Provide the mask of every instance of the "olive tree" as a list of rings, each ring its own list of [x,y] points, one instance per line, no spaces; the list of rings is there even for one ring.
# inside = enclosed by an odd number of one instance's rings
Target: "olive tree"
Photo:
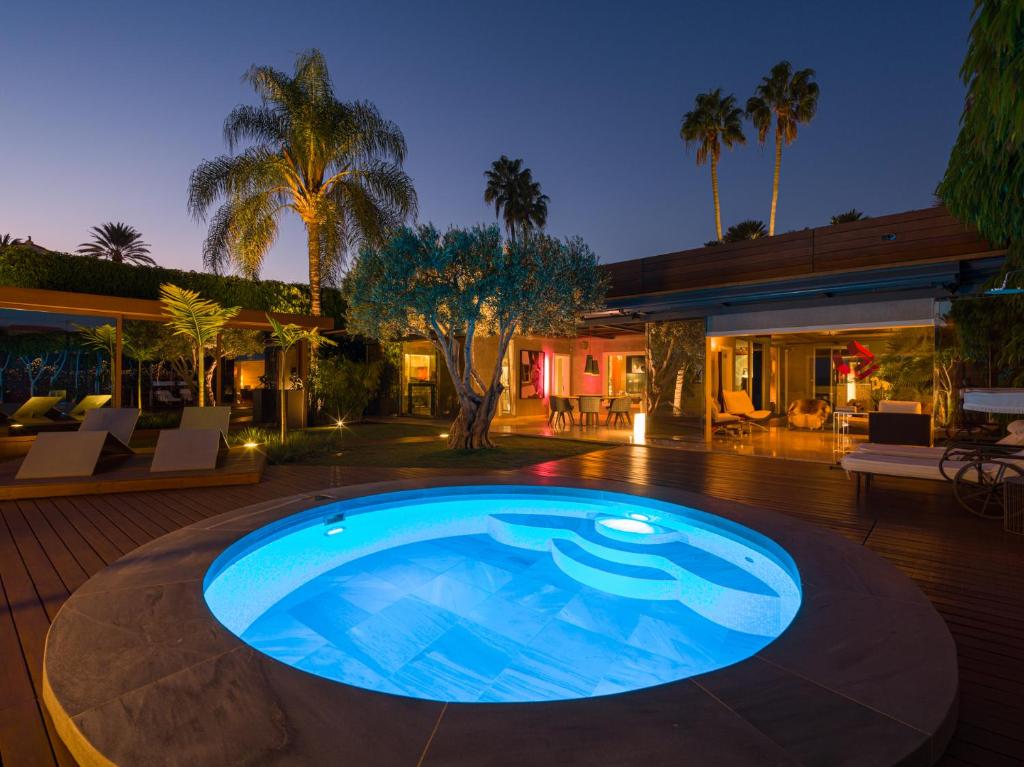
[[[549,335],[572,335],[582,314],[601,307],[607,284],[589,247],[579,238],[560,240],[534,232],[516,240],[503,241],[497,226],[451,229],[442,234],[431,226],[401,229],[385,246],[365,248],[355,261],[346,281],[348,330],[385,341],[414,337],[430,340],[444,358],[461,407],[449,433],[448,447],[466,449],[492,447],[488,432],[504,388],[501,382],[502,362],[514,334]],[[489,368],[480,368],[474,356],[474,341],[479,335],[496,338],[497,349]]]

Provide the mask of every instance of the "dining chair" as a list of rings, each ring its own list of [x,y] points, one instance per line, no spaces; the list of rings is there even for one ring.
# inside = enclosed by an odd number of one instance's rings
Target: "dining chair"
[[[591,425],[597,426],[599,422],[601,398],[600,396],[579,396],[579,410],[581,417],[581,425],[585,427]]]

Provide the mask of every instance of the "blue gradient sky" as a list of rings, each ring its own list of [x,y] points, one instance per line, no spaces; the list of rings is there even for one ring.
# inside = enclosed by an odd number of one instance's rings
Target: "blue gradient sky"
[[[185,213],[187,175],[200,159],[221,153],[221,122],[233,105],[254,99],[239,77],[253,62],[290,69],[297,50],[318,46],[328,58],[339,97],[371,99],[404,130],[409,146],[408,169],[420,194],[421,219],[443,226],[493,220],[493,212],[482,203],[483,171],[501,153],[523,158],[550,197],[549,232],[582,235],[606,262],[697,246],[714,235],[708,168],[697,168],[678,137],[680,120],[698,91],[721,86],[744,102],[762,75],[781,57],[816,69],[822,92],[818,115],[783,157],[778,232],[824,224],[832,214],[855,206],[875,215],[930,205],[957,130],[964,92],[957,75],[966,45],[971,4],[953,1],[730,3],[663,2],[310,2],[162,3],[158,2],[0,2],[0,230],[68,251],[85,239],[89,225],[120,219],[141,229],[160,264],[199,270],[204,229]],[[772,156],[752,143],[724,157],[720,172],[724,225],[750,217],[768,219]],[[305,250],[301,227],[291,222],[266,261],[264,277],[303,279]]]

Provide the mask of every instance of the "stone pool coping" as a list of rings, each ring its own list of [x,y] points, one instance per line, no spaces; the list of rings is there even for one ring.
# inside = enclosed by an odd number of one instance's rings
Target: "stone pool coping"
[[[931,765],[939,758],[956,726],[958,679],[955,645],[943,620],[911,580],[872,552],[836,534],[778,514],[681,490],[616,482],[507,473],[499,477],[445,477],[355,485],[277,499],[219,515],[171,533],[133,551],[94,576],[68,599],[49,629],[44,660],[43,700],[61,737],[82,765],[338,764],[343,765],[523,765],[546,764],[627,765],[730,764]],[[803,605],[787,632],[748,660],[703,675],[619,695],[558,702],[484,704],[435,702],[377,693],[311,675],[257,652],[220,625],[206,606],[201,587],[207,568],[227,546],[253,530],[301,510],[359,496],[402,490],[474,484],[550,485],[631,493],[701,509],[751,527],[783,546],[798,564],[803,588]]]

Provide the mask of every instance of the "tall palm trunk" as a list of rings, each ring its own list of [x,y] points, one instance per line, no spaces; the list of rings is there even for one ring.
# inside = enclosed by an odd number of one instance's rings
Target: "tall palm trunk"
[[[311,315],[316,316],[321,316],[320,251],[319,231],[317,223],[311,221],[307,223],[309,274],[311,297]]]
[[[723,235],[721,221],[717,166],[718,162],[716,157],[712,156],[711,161],[711,174],[715,220],[717,239],[721,242]]]
[[[205,351],[201,346],[196,356],[197,389],[198,407],[205,407]]]
[[[776,126],[775,139],[775,160],[773,184],[772,197],[769,221],[769,237],[774,235],[779,185],[782,150],[782,134]]]

